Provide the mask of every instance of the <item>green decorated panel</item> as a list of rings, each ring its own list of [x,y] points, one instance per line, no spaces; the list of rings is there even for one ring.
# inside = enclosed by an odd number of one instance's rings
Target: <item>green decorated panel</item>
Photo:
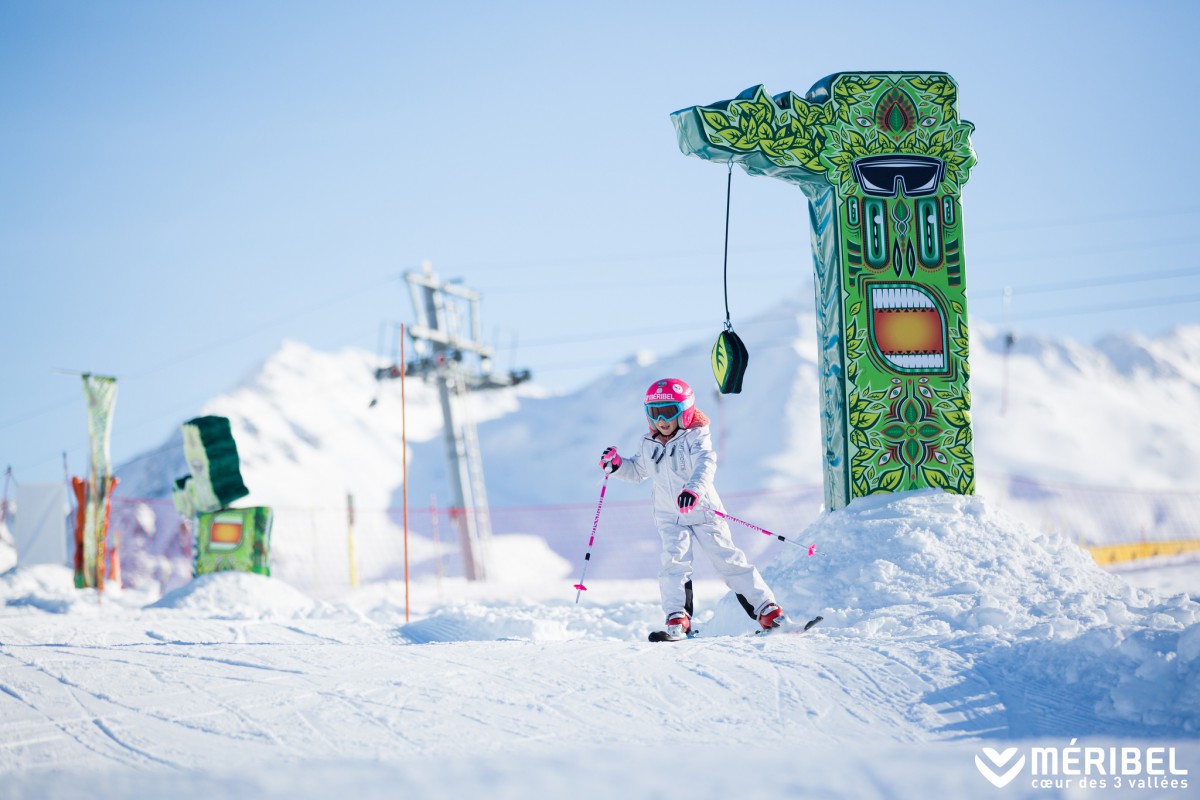
[[[269,576],[270,537],[273,519],[272,509],[268,507],[249,507],[245,508],[228,508],[212,512],[200,512],[197,517],[193,552],[195,576],[222,571],[252,572]]]
[[[974,491],[961,191],[976,160],[969,138],[974,126],[958,118],[956,83],[946,73],[837,73],[817,83],[803,98],[790,92],[771,96],[759,85],[731,100],[684,109],[672,115],[682,151],[708,160],[739,163],[747,172],[797,183],[809,199],[816,281],[826,499],[828,508],[841,508],[855,497],[931,486],[966,495]]]

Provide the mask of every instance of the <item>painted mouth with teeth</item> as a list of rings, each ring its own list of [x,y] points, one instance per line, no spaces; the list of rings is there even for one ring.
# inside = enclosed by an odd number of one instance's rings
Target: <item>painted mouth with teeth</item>
[[[947,340],[945,315],[935,298],[919,285],[911,283],[873,284],[869,290],[871,322],[871,338],[875,351],[887,365],[900,372],[945,372],[947,368],[946,344]]]

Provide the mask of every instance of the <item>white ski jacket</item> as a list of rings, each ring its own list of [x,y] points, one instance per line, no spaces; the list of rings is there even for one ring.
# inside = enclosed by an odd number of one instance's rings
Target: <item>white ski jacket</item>
[[[692,525],[713,519],[712,513],[696,507],[687,516],[680,513],[676,501],[680,493],[686,489],[697,494],[697,503],[724,511],[714,486],[717,456],[713,448],[709,426],[679,429],[665,444],[648,432],[641,441],[638,452],[628,457],[622,456],[621,466],[612,476],[631,483],[639,483],[649,479],[653,482],[653,513],[656,524],[661,528],[663,524],[679,524]]]
[[[621,466],[611,475],[627,482],[639,483],[648,479],[653,482],[653,518],[662,540],[663,549],[659,581],[662,606],[668,618],[677,611],[692,612],[690,583],[693,561],[693,537],[709,558],[726,585],[757,613],[774,601],[774,596],[758,572],[734,543],[728,525],[711,511],[696,506],[686,515],[679,511],[676,501],[681,491],[690,490],[698,496],[697,504],[724,511],[714,487],[717,457],[712,445],[709,427],[704,425],[677,431],[665,444],[648,432],[635,454],[623,458]]]

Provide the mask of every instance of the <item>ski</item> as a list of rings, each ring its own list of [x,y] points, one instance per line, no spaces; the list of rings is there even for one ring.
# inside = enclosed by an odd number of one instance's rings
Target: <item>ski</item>
[[[781,634],[797,634],[806,632],[822,621],[824,617],[819,615],[802,624],[786,624],[770,629],[758,629],[747,635],[762,635],[767,636]],[[699,629],[695,629],[688,632],[686,637],[672,637],[664,630],[652,631],[647,638],[651,642],[674,642],[686,639],[701,638]]]
[[[760,629],[755,631],[755,635],[763,635],[767,636],[790,633],[797,634],[806,632],[823,620],[823,616],[819,615],[802,624],[798,624],[786,623],[777,627],[769,629]]]
[[[679,641],[685,638],[687,639],[696,638],[699,634],[699,629],[689,630],[686,637],[677,637],[669,635],[667,631],[663,630],[652,631],[647,639],[651,642],[668,642]]]

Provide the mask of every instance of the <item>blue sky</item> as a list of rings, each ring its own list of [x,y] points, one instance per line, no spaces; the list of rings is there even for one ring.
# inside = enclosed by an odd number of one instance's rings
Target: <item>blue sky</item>
[[[1017,333],[1091,341],[1112,331],[1154,334],[1199,319],[1200,167],[1194,154],[1200,92],[1199,14],[1194,3],[602,3],[0,2],[0,347],[0,462],[24,482],[51,480],[85,469],[86,420],[79,380],[54,370],[84,370],[121,376],[111,449],[118,463],[159,444],[210,397],[232,388],[288,338],[322,349],[377,349],[382,325],[413,320],[401,274],[423,262],[483,293],[483,330],[499,351],[498,368],[531,368],[539,384],[569,390],[640,348],[661,352],[717,335],[724,317],[721,278],[725,169],[679,154],[668,114],[679,108],[730,98],[750,86],[799,93],[836,71],[910,69],[949,71],[960,84],[960,115],[973,122],[979,163],[963,193],[971,318],[1004,325],[1003,291],[1014,292],[1007,319]],[[735,171],[730,246],[730,298],[735,324],[812,288],[805,201],[797,188]]]

